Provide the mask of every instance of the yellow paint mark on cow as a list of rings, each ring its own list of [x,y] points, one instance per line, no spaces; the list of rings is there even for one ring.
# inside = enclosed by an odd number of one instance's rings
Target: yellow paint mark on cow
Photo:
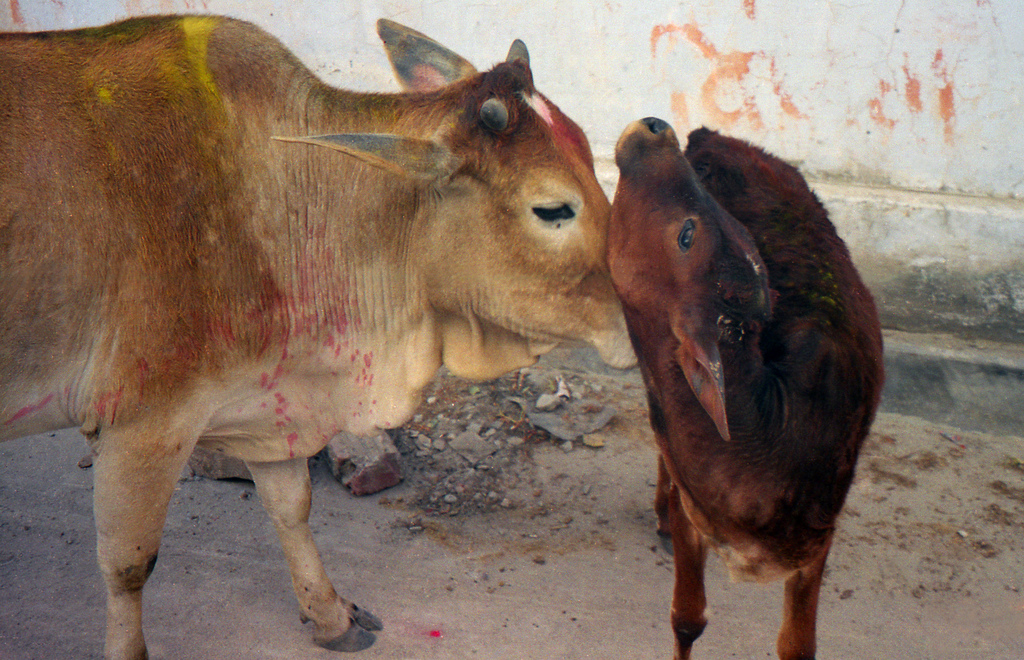
[[[103,104],[108,105],[113,105],[113,93],[111,89],[107,87],[98,87],[96,90],[96,96]]]
[[[204,104],[215,108],[221,106],[221,96],[208,66],[207,53],[209,36],[220,20],[213,17],[185,17],[178,19],[177,24],[182,34],[182,40],[176,47],[159,53],[160,60],[158,64],[171,97],[182,99],[200,97]]]
[[[221,96],[208,66],[207,57],[208,43],[211,32],[218,26],[219,19],[212,17],[200,17],[194,16],[182,18],[179,23],[185,35],[185,44],[186,54],[192,69],[201,84],[205,87],[212,97],[219,102]]]

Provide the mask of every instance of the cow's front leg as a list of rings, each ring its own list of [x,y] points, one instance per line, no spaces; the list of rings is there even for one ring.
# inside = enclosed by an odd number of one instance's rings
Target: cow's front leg
[[[105,655],[108,660],[141,660],[147,657],[142,627],[142,589],[155,565],[169,500],[188,454],[187,443],[154,441],[152,435],[113,430],[103,430],[95,446],[98,450],[94,470],[94,515],[96,524],[98,561],[107,589],[107,619]]]
[[[814,660],[816,649],[816,617],[821,584],[831,542],[831,538],[828,544],[814,561],[795,572],[785,583],[784,617],[777,642],[777,652],[780,660]]]
[[[373,644],[375,637],[370,631],[382,629],[381,621],[370,613],[339,597],[325,572],[308,524],[311,501],[311,489],[307,461],[304,457],[286,461],[265,463],[247,463],[264,506],[276,527],[289,567],[303,622],[312,620],[316,627],[313,639],[321,646],[336,651],[359,651]]]
[[[671,622],[676,638],[676,660],[686,660],[690,658],[692,644],[702,633],[706,625],[706,597],[704,583],[704,570],[707,553],[707,546],[699,530],[694,526],[681,506],[678,489],[673,485],[669,491],[672,495],[664,501],[664,512],[671,536],[675,567],[675,582],[671,612]]]

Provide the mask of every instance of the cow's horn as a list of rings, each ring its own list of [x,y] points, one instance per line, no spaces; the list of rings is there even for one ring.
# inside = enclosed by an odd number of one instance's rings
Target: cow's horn
[[[528,65],[530,63],[528,50],[524,42],[519,39],[515,39],[511,45],[506,60],[508,63],[519,59]]]

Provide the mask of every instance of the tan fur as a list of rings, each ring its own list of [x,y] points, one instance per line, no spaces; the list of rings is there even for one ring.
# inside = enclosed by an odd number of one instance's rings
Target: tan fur
[[[374,625],[333,591],[320,566],[307,526],[305,460],[341,429],[364,433],[401,424],[417,405],[420,391],[442,363],[466,377],[488,378],[530,363],[560,339],[590,340],[612,364],[627,365],[633,358],[604,260],[608,202],[598,186],[583,132],[552,106],[557,126],[538,116],[522,99],[535,93],[528,65],[520,59],[427,91],[392,95],[358,94],[324,86],[274,39],[247,23],[216,17],[163,17],[67,33],[0,35],[0,409],[0,439],[77,424],[97,451],[96,501],[100,562],[109,587],[107,655],[116,658],[144,657],[138,595],[159,543],[159,532],[176,473],[197,441],[247,460],[281,535],[303,610],[317,625],[316,640],[326,646],[365,645],[349,622]],[[388,151],[387,169],[322,146],[273,140],[343,133],[385,133],[434,147]],[[498,134],[481,125],[477,109],[491,97],[507,105],[510,125]],[[535,206],[571,205],[576,217],[557,226],[536,217]],[[440,154],[444,167],[421,160],[423,153]],[[416,176],[395,176],[394,169],[415,170]]]

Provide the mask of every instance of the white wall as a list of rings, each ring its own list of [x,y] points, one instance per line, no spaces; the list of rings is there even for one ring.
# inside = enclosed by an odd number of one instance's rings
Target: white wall
[[[801,167],[827,205],[892,323],[918,329],[970,330],[981,335],[1024,340],[1024,4],[1019,0],[856,0],[845,3],[785,0],[583,1],[502,2],[489,0],[448,2],[357,0],[12,0],[0,4],[0,30],[32,30],[80,27],[146,13],[212,12],[249,19],[276,35],[324,79],[338,86],[370,90],[397,89],[373,27],[380,15],[413,26],[458,51],[482,69],[503,58],[512,38],[523,38],[530,49],[537,86],[584,127],[591,139],[608,190],[616,176],[610,158],[617,135],[629,121],[649,114],[666,118],[682,132],[703,124],[754,141]]]

